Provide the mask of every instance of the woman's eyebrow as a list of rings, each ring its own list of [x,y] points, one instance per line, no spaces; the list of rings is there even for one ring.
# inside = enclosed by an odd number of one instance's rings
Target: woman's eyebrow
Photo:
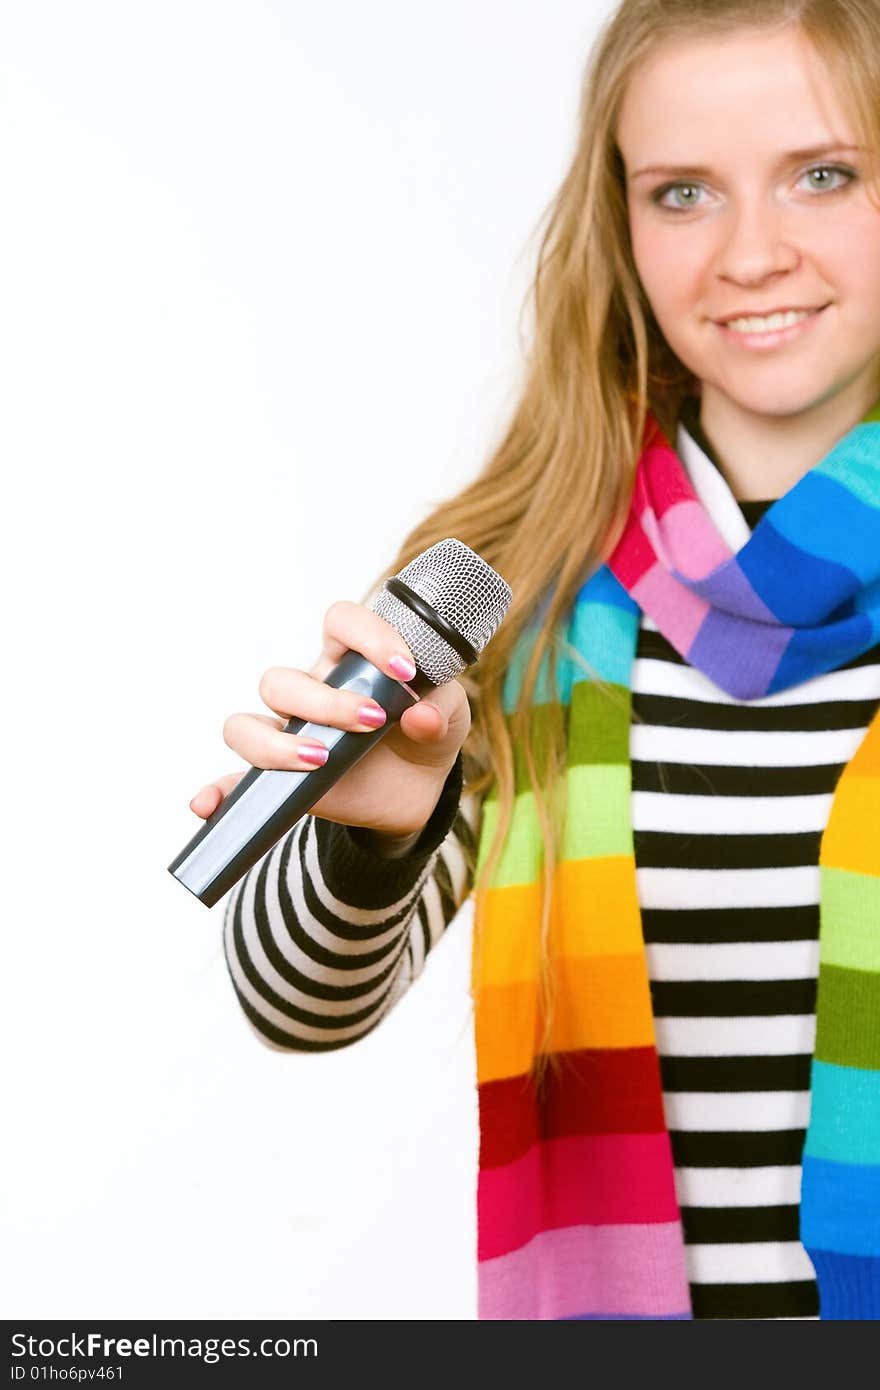
[[[778,164],[780,166],[795,162],[846,151],[864,150],[865,146],[849,144],[825,144],[788,152],[779,157]],[[707,167],[699,165],[651,165],[638,170],[629,175],[629,182],[649,174],[658,174],[696,176],[709,176],[713,171]]]

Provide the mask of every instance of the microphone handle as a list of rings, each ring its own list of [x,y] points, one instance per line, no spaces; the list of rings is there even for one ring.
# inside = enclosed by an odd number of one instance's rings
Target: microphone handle
[[[376,731],[348,731],[290,718],[283,730],[322,740],[330,750],[326,764],[311,771],[250,768],[169,866],[169,872],[208,907],[212,906],[350,769],[399,721],[404,711],[435,685],[420,671],[406,684],[384,673],[361,654],[350,650],[323,679],[325,684],[375,699],[387,712],[386,722]]]

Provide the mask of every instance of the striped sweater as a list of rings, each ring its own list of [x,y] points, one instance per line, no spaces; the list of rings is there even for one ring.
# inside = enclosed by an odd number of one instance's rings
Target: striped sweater
[[[632,811],[636,866],[666,1113],[684,1229],[695,1318],[813,1318],[819,1311],[814,1273],[798,1236],[801,1155],[808,1116],[818,960],[819,845],[837,780],[880,704],[880,645],[833,672],[761,700],[739,702],[692,668],[643,615],[633,672]],[[233,985],[246,1015],[265,1043],[289,1050],[323,1050],[348,1045],[378,1025],[421,972],[428,954],[470,892],[481,808],[464,790],[459,756],[421,839],[402,860],[376,856],[364,831],[307,816],[231,891],[225,908],[224,947]],[[690,402],[679,427],[678,450],[685,464],[695,451],[717,463]],[[751,528],[771,501],[739,504]]]

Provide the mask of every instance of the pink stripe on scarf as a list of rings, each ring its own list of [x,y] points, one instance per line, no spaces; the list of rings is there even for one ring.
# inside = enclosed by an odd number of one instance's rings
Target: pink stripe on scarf
[[[668,1133],[651,1134],[580,1135],[544,1141],[534,1145],[520,1158],[504,1166],[480,1170],[478,1196],[478,1257],[481,1261],[501,1256],[520,1247],[545,1230],[585,1224],[631,1224],[676,1221],[679,1213],[673,1184]]]
[[[544,1320],[585,1316],[682,1317],[691,1313],[681,1228],[677,1220],[655,1224],[579,1226],[540,1234],[523,1248],[479,1265],[479,1319]]]
[[[656,622],[655,613],[661,616],[663,633],[682,655],[686,655],[711,607],[709,603],[690,591],[666,571],[660,563],[656,563],[630,591],[638,604]]]
[[[732,551],[712,524],[708,522],[701,505],[694,501],[684,501],[667,511],[659,524],[653,511],[647,510],[642,514],[641,523],[655,553],[666,569],[676,570],[691,581],[700,580],[731,558]]]

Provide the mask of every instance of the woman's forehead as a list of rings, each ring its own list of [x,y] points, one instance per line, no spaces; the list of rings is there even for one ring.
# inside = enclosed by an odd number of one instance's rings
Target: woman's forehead
[[[707,164],[725,153],[733,142],[747,144],[751,136],[765,148],[769,131],[778,154],[805,147],[856,142],[847,116],[835,101],[834,86],[819,57],[801,33],[792,29],[781,32],[746,31],[720,36],[667,40],[634,70],[623,93],[616,129],[617,143],[629,168],[656,163],[692,163],[705,151]]]

